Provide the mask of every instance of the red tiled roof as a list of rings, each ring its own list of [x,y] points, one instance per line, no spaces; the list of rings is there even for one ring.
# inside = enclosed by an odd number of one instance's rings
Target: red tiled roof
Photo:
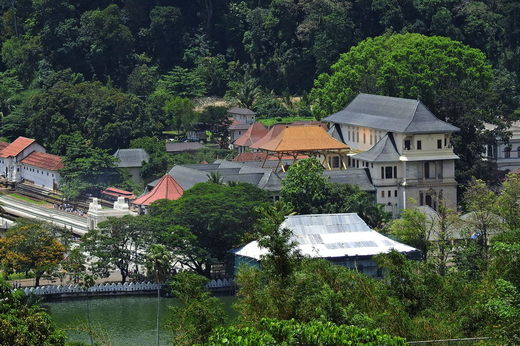
[[[62,169],[64,166],[60,156],[39,152],[32,152],[20,162],[23,164],[33,166],[52,171],[56,171]]]
[[[5,142],[0,142],[0,152],[10,144],[6,142]]]
[[[149,205],[154,202],[161,199],[176,200],[182,196],[184,192],[183,188],[177,183],[171,175],[165,174],[159,181],[151,191],[133,201],[132,203],[138,205]]]
[[[109,187],[102,191],[102,194],[104,194],[116,197],[124,197],[130,199],[134,199],[137,197],[131,192],[119,189],[113,187]]]
[[[18,138],[7,146],[1,151],[0,156],[5,158],[8,157],[12,156],[16,156],[19,154],[36,140],[24,137],[18,137]]]
[[[255,122],[245,133],[236,140],[233,144],[239,146],[244,146],[248,147],[259,140],[265,136],[268,132],[267,128],[261,123]]]
[[[259,147],[268,142],[272,139],[279,135],[287,125],[281,124],[276,124],[271,127],[271,128],[267,134],[262,138],[257,141],[250,146],[250,148],[258,149]]]

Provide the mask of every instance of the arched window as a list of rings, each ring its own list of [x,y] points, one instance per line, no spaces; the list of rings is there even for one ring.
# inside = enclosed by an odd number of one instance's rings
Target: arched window
[[[504,158],[510,158],[511,148],[512,147],[505,147],[504,150]]]

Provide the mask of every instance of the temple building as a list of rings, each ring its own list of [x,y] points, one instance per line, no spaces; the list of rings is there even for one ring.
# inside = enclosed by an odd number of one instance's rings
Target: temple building
[[[283,157],[293,157],[295,162],[301,155],[317,158],[322,164],[326,170],[343,169],[347,169],[347,155],[349,151],[349,146],[332,137],[320,126],[287,126],[281,130],[279,134],[264,142],[257,146],[258,150],[264,151],[273,156],[277,157],[279,161],[278,165],[273,169],[276,171],[281,170],[285,172],[288,165],[281,165]]]
[[[486,146],[483,158],[496,163],[498,170],[509,172],[514,172],[520,169],[520,121],[514,121],[507,130],[510,134],[509,142],[506,142],[500,138],[497,138],[494,144]],[[496,125],[486,123],[484,127],[488,130],[492,130],[496,129]]]
[[[13,185],[22,182],[46,189],[51,190],[57,190],[59,185],[60,175],[58,171],[64,167],[61,157],[46,153],[45,148],[40,145],[33,139],[23,137],[19,137],[11,143],[0,142],[0,177],[4,183]]]
[[[132,205],[136,206],[139,210],[140,213],[147,213],[147,207],[154,202],[162,199],[175,200],[179,199],[183,194],[184,190],[170,174],[165,174],[155,185],[150,191],[145,193],[136,199],[132,201]]]
[[[353,153],[349,154],[347,166],[366,169],[377,191],[377,203],[384,204],[387,211],[392,212],[394,217],[399,216],[400,210],[411,206],[410,198],[419,205],[426,205],[436,210],[441,201],[451,208],[457,208],[457,183],[455,179],[455,161],[459,158],[453,151],[451,143],[451,135],[460,129],[439,119],[419,100],[364,94],[359,94],[342,110],[323,119],[330,124],[330,134],[352,148]]]

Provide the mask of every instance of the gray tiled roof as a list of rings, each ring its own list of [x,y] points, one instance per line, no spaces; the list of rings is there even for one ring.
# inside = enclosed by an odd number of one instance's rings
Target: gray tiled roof
[[[334,183],[355,185],[359,187],[362,191],[372,192],[376,190],[372,183],[365,169],[360,169],[350,168],[346,170],[327,170],[323,172],[324,176],[328,177],[330,182]]]
[[[203,148],[202,144],[198,142],[167,142],[166,145],[166,151],[169,152],[179,152],[192,151],[197,150]]]
[[[286,174],[282,172],[276,173],[271,169],[252,166],[245,163],[239,163],[220,160],[215,164],[198,164],[176,165],[168,172],[181,186],[185,190],[189,189],[195,184],[208,181],[208,174],[212,172],[218,172],[226,183],[230,181],[248,183],[265,190],[277,193],[281,190],[281,183]],[[374,187],[371,183],[365,169],[347,169],[349,170],[329,171],[324,171],[324,175],[332,182],[337,183],[357,185],[364,191],[375,191]],[[158,182],[155,181],[148,184],[151,188]]]
[[[348,104],[346,108],[323,119],[325,121],[333,123],[353,125],[384,130],[392,132],[407,133],[424,133],[455,132],[460,129],[452,125],[439,119],[432,113],[427,108],[423,103],[417,100],[368,94],[359,94]]]
[[[133,167],[142,167],[142,162],[148,162],[149,158],[148,153],[143,149],[140,148],[136,149],[119,149],[112,155],[120,160],[117,164],[118,167],[126,168]]]
[[[366,161],[371,162],[390,162],[399,161],[400,154],[398,152],[396,148],[395,141],[391,132],[389,132],[384,136],[371,148],[367,151],[352,156],[352,158]]]
[[[233,114],[250,115],[254,115],[257,114],[253,111],[249,109],[236,107],[233,107],[228,110],[228,113]]]

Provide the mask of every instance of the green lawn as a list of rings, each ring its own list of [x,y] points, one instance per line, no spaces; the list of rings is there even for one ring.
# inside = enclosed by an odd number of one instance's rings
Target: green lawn
[[[259,118],[256,120],[266,126],[271,126],[275,124],[282,123],[289,123],[299,121],[312,121],[316,120],[315,118],[311,117],[285,117],[283,118],[280,117],[276,118]]]
[[[48,202],[37,200],[15,193],[11,193],[13,194],[8,194],[8,196],[21,200],[27,202],[38,205],[41,205],[48,204]]]

